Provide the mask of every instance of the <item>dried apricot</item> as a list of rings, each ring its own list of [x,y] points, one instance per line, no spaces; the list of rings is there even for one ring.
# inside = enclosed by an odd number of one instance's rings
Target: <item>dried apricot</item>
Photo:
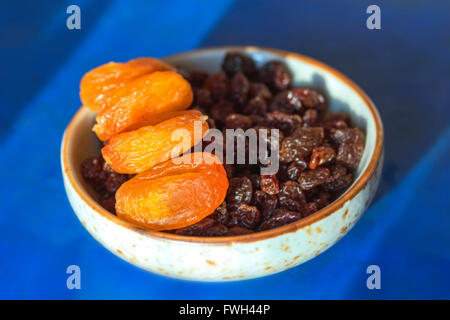
[[[178,158],[181,163],[177,165],[171,160],[161,163],[125,182],[118,190],[116,194],[116,212],[119,217],[145,228],[153,230],[168,230],[182,228],[194,224],[214,212],[217,207],[224,201],[228,186],[228,182],[225,170],[219,159],[211,153],[191,153]],[[193,161],[199,157],[203,161]]]
[[[154,126],[145,126],[137,130],[126,132],[113,136],[102,149],[102,154],[105,160],[116,172],[123,173],[140,173],[152,167],[156,164],[177,156],[188,150],[205,136],[209,129],[207,121],[207,117],[197,110],[187,110],[167,114],[167,116],[176,115],[168,120],[159,123]]]
[[[83,104],[94,111],[100,110],[108,101],[115,90],[122,87],[127,83],[134,79],[143,75],[158,71],[174,70],[173,68],[162,61],[154,58],[137,58],[124,63],[110,62],[93,69],[85,74],[82,79],[80,85],[80,98]]]
[[[152,125],[159,122],[164,114],[171,111],[185,110],[189,107],[193,99],[193,93],[190,84],[180,75],[175,72],[167,71],[163,71],[144,75],[126,84],[118,90],[114,91],[107,104],[98,113],[96,119],[97,123],[93,128],[100,140],[104,141],[108,140],[114,135],[124,131],[134,130],[145,125]]]

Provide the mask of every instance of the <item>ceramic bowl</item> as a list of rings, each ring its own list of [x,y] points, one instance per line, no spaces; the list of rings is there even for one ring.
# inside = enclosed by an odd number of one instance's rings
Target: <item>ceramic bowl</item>
[[[299,265],[315,257],[341,239],[356,223],[369,205],[377,189],[383,162],[383,130],[381,120],[374,104],[360,88],[341,73],[318,61],[298,54],[278,50],[253,47],[224,47],[190,51],[165,58],[166,62],[186,70],[202,70],[210,73],[219,71],[222,60],[227,51],[242,51],[251,56],[259,65],[271,59],[281,60],[288,65],[294,76],[294,85],[302,85],[318,89],[327,95],[331,110],[348,112],[356,125],[366,133],[365,149],[359,166],[356,172],[356,180],[341,197],[323,209],[304,219],[278,228],[253,234],[229,237],[203,237],[185,236],[145,230],[121,219],[101,207],[97,201],[97,195],[83,180],[80,173],[80,163],[89,156],[99,155],[100,146],[91,129],[94,122],[95,113],[84,107],[80,108],[71,121],[64,134],[61,150],[61,161],[64,183],[68,198],[80,222],[95,239],[117,256],[141,268],[158,274],[185,279],[205,281],[225,281],[260,277],[279,272]]]

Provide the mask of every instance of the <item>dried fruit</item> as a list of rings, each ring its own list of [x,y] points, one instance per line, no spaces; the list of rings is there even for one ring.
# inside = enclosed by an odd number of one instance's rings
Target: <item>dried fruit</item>
[[[206,134],[209,129],[205,117],[199,111],[193,110],[177,112],[175,116],[154,126],[146,126],[134,131],[126,132],[116,135],[110,139],[106,145],[102,149],[102,154],[105,160],[116,172],[123,173],[140,173],[152,167],[156,164],[177,156],[188,150],[194,145],[198,143]]]
[[[261,214],[257,207],[242,203],[234,210],[230,212],[230,219],[227,226],[233,226],[237,225],[243,227],[252,229],[258,225],[261,220]]]
[[[154,124],[166,119],[168,112],[187,109],[190,105],[193,99],[193,94],[189,83],[180,75],[174,72],[166,71],[164,72],[156,72],[142,76],[128,83],[119,89],[114,91],[107,104],[99,112],[96,118],[97,123],[93,128],[100,140],[104,141],[108,140],[114,135],[124,131],[128,131],[137,129],[142,126]]]
[[[324,183],[329,179],[330,173],[329,169],[325,168],[317,168],[319,169],[305,171],[301,173],[299,178],[298,181],[300,185],[300,187],[304,190],[310,190]]]
[[[225,57],[222,66],[223,71],[229,76],[233,76],[236,73],[241,72],[248,76],[253,76],[256,71],[256,66],[252,58],[251,58],[246,55],[239,52],[228,52]]]
[[[238,105],[240,106],[244,105],[247,100],[248,95],[250,87],[250,84],[248,80],[244,74],[239,72],[235,74],[231,80],[230,87],[230,96],[233,101]]]
[[[333,160],[335,157],[335,152],[333,148],[324,146],[319,146],[321,147],[315,147],[312,152],[311,159],[309,163],[310,170],[311,169],[315,169],[315,168]]]
[[[285,64],[279,61],[269,61],[263,65],[260,71],[260,80],[269,86],[273,90],[283,90],[288,89],[292,82],[292,77],[290,73]]]
[[[108,102],[114,91],[122,87],[131,81],[143,75],[158,71],[173,70],[173,68],[160,60],[153,58],[140,58],[131,60],[126,63],[120,63],[112,62],[105,64],[93,69],[85,74],[82,79],[80,85],[80,98],[83,104],[92,110],[97,111],[101,109]]]
[[[253,189],[251,180],[246,177],[234,177],[229,182],[230,185],[227,194],[227,204],[232,207],[235,207],[243,203],[249,204],[251,202]]]
[[[356,169],[361,159],[364,149],[365,141],[365,137],[361,130],[357,128],[349,128],[345,129],[339,129],[334,133],[334,137],[337,142],[340,143],[336,160],[344,164],[348,167],[352,169]]]
[[[302,214],[299,212],[291,211],[287,209],[283,208],[278,208],[275,215],[262,223],[258,228],[258,231],[261,231],[271,229],[285,225],[293,222],[298,220],[302,218]]]
[[[301,211],[303,207],[306,202],[306,198],[304,193],[297,182],[292,181],[288,181],[283,183],[278,196],[280,206],[293,211]]]
[[[217,157],[209,153],[192,153],[179,158],[180,164],[176,164],[171,160],[161,163],[125,182],[116,193],[116,211],[118,216],[145,228],[155,230],[168,230],[186,227],[199,221],[212,213],[225,199],[228,183],[225,170]],[[199,163],[195,163],[196,157],[204,160]]]
[[[270,195],[274,195],[278,193],[279,191],[279,184],[276,175],[261,175],[260,182],[260,186],[261,190]]]

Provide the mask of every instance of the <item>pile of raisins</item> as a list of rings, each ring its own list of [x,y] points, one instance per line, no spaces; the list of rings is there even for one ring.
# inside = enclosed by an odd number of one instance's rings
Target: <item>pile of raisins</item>
[[[275,228],[304,218],[323,208],[337,198],[354,180],[353,174],[359,163],[364,149],[365,137],[362,131],[352,126],[349,114],[326,112],[326,98],[320,93],[308,88],[292,87],[292,74],[281,61],[270,61],[258,68],[252,58],[238,52],[228,52],[224,59],[221,72],[210,75],[202,72],[181,72],[191,84],[195,97],[192,107],[209,116],[209,126],[223,131],[227,129],[279,129],[280,166],[278,172],[272,175],[261,175],[260,169],[263,164],[224,164],[230,184],[225,201],[212,214],[194,225],[169,232],[184,235],[207,236],[226,236],[247,234]],[[129,179],[129,175],[120,175],[112,171],[101,158],[86,159],[82,166],[83,177],[100,195],[100,203],[109,211],[114,212],[114,194],[120,184]],[[209,143],[204,140],[203,147]]]

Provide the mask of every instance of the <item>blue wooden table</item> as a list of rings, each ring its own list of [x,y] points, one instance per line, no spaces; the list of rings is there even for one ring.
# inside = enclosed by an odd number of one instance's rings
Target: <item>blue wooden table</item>
[[[5,1],[0,6],[0,140],[2,179],[0,194],[0,298],[76,299],[95,298],[178,299],[299,299],[450,298],[450,165],[450,3],[446,1],[376,1],[381,9],[381,30],[367,30],[366,25],[366,9],[373,1],[237,1],[227,0],[205,1],[85,0],[61,2],[48,1]],[[381,185],[373,205],[349,234],[336,245],[318,257],[296,268],[265,278],[232,283],[199,283],[169,279],[142,271],[109,253],[86,232],[72,212],[64,192],[59,162],[59,148],[64,128],[80,105],[78,94],[79,80],[86,71],[109,60],[123,61],[140,56],[163,56],[200,47],[247,44],[271,47],[294,51],[322,60],[346,74],[362,87],[377,104],[385,125],[386,159]],[[66,267],[72,264],[80,265],[82,275],[82,290],[68,290],[66,286]],[[66,7],[76,3],[81,9],[81,30],[66,29]],[[381,290],[368,290],[366,268],[373,263],[381,267]]]

